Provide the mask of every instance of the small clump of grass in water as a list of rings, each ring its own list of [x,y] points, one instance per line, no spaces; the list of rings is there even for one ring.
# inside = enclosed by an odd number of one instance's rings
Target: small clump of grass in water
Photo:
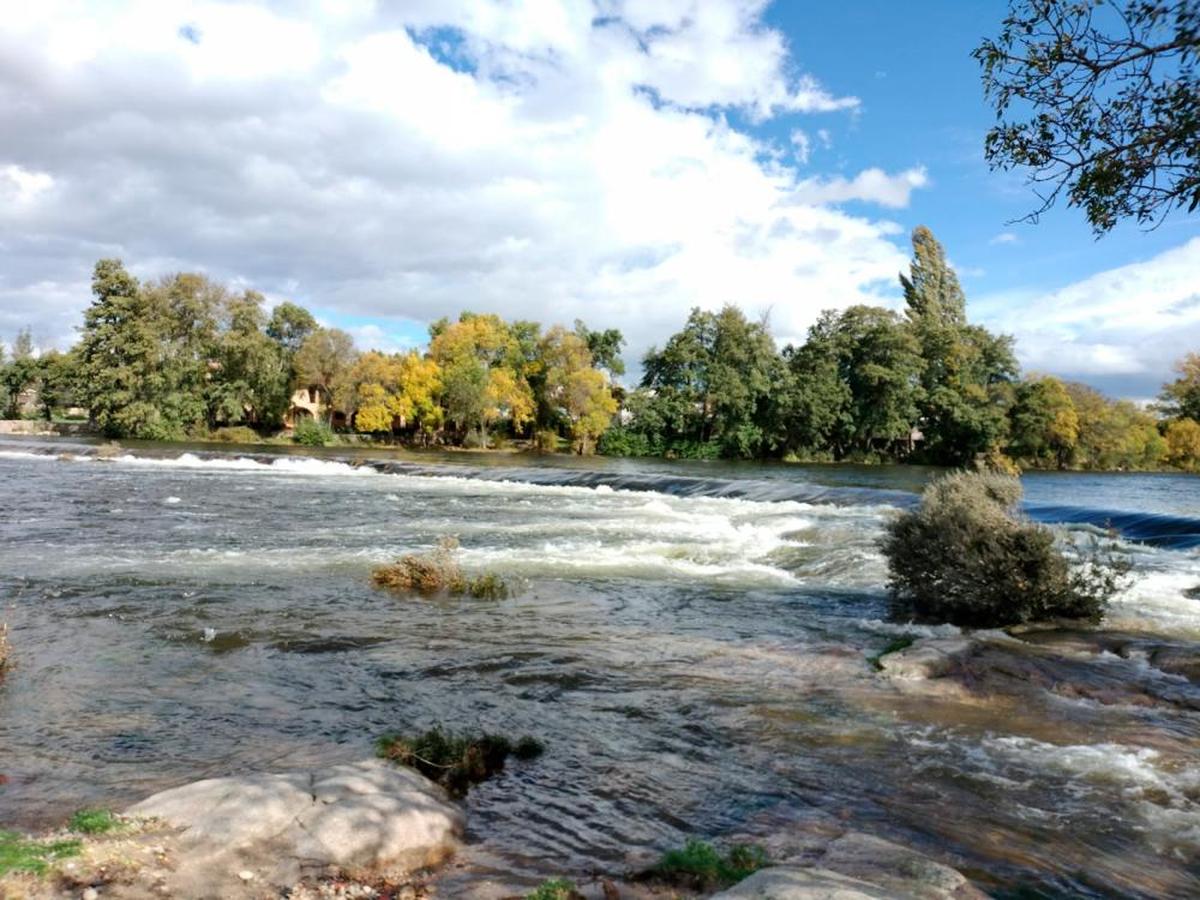
[[[883,666],[881,661],[884,656],[904,650],[913,645],[916,640],[915,636],[906,634],[897,637],[890,641],[880,653],[868,658],[869,662],[876,671],[883,671]]]
[[[724,855],[711,844],[693,839],[688,841],[683,848],[666,852],[649,874],[668,882],[702,891],[732,886],[769,864],[765,851],[757,845],[733,845]]]
[[[0,675],[1,677],[11,664],[10,659],[10,645],[8,641],[8,631],[7,624],[0,624]]]
[[[383,735],[376,743],[376,750],[379,757],[413,768],[426,777],[441,784],[454,796],[464,797],[472,784],[481,782],[502,770],[509,755],[525,760],[540,756],[544,749],[542,743],[531,736],[523,736],[515,744],[505,736],[488,733],[473,735],[455,734],[436,727],[417,736]]]
[[[423,596],[435,596],[440,594],[467,595],[479,599],[497,600],[507,598],[510,592],[507,583],[495,573],[488,573],[472,578],[467,577],[455,556],[460,544],[453,536],[442,537],[434,549],[425,553],[405,555],[393,563],[376,567],[372,573],[372,583],[377,587],[400,593],[413,593]]]
[[[526,895],[526,900],[575,900],[582,897],[575,887],[574,883],[565,879],[556,878],[545,881],[532,892]]]
[[[7,831],[0,831],[0,876],[10,873],[28,873],[41,876],[46,874],[55,863],[79,855],[81,851],[81,841],[77,839],[47,841],[27,838],[15,832]]]
[[[124,827],[125,823],[121,817],[109,810],[100,808],[90,808],[77,811],[68,822],[68,829],[73,832],[89,835],[96,835],[105,834]]]

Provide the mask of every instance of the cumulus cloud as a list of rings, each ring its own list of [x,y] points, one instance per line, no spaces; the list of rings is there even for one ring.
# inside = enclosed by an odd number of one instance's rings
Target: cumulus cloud
[[[900,227],[861,209],[849,214],[838,205],[851,200],[897,209],[928,179],[923,169],[807,179],[738,121],[845,114],[859,105],[801,69],[782,35],[763,23],[764,0],[525,2],[417,0],[399,4],[330,0],[291,7],[265,3],[152,0],[91,4],[47,0],[7,10],[0,51],[0,335],[30,324],[42,342],[67,344],[86,304],[90,266],[101,256],[122,256],[142,277],[193,269],[310,305],[326,318],[354,321],[361,341],[386,341],[396,323],[424,322],[461,309],[625,329],[633,356],[677,328],[690,307],[740,303],[752,314],[769,309],[782,338],[799,338],[820,309],[895,298],[895,275],[907,263]]]
[[[971,307],[991,325],[1016,336],[1018,353],[1025,368],[1051,372],[1100,384],[1121,395],[1142,397],[1155,395],[1174,361],[1200,345],[1200,237],[1144,261],[1111,269],[1050,292],[1027,291],[981,298]]]
[[[850,180],[840,176],[832,178],[810,178],[799,183],[793,197],[796,202],[819,205],[841,203],[854,200],[874,203],[893,208],[903,208],[909,204],[912,191],[928,185],[928,178],[925,168],[919,167],[891,175],[879,168],[869,168]]]

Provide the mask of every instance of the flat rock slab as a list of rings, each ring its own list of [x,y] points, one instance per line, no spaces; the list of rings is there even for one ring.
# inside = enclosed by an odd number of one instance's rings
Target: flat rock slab
[[[919,898],[923,900],[985,900],[986,895],[977,889],[957,870],[909,848],[864,833],[850,832],[829,844],[820,861],[821,866],[845,875],[866,881],[891,892],[895,896]]]
[[[783,865],[761,870],[738,884],[714,896],[711,900],[894,900],[905,895],[886,890],[864,881],[821,868],[805,868]]]
[[[222,885],[248,882],[288,886],[307,876],[331,872],[396,874],[439,862],[455,852],[465,817],[438,786],[414,771],[378,759],[315,771],[208,779],[158,793],[128,809],[126,815],[158,819],[181,832],[178,895],[194,897],[223,896]]]

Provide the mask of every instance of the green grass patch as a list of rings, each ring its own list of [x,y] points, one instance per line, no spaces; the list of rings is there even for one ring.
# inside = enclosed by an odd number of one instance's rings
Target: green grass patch
[[[481,782],[503,770],[507,757],[512,756],[524,760],[535,758],[545,751],[542,743],[531,736],[522,737],[515,744],[506,736],[488,733],[476,735],[458,734],[435,728],[414,736],[387,734],[376,740],[377,756],[415,769],[426,777],[441,784],[454,796],[464,796],[473,784]]]
[[[883,667],[881,661],[882,657],[906,649],[914,644],[916,640],[916,636],[905,634],[897,637],[891,640],[885,648],[877,654],[867,659],[876,671],[882,671]]]
[[[739,844],[731,846],[725,854],[709,843],[693,839],[688,841],[682,849],[671,850],[664,854],[658,864],[651,870],[650,874],[670,883],[702,891],[726,887],[737,883],[769,864],[764,850],[760,846]]]
[[[532,892],[526,895],[526,900],[572,900],[581,896],[576,889],[574,883],[565,879],[556,878],[545,881]]]
[[[73,832],[90,835],[104,834],[122,828],[125,824],[121,817],[109,810],[100,808],[91,808],[77,811],[68,822],[68,828]]]
[[[27,838],[17,833],[8,831],[0,831],[0,876],[14,872],[45,875],[56,862],[79,855],[81,848],[81,841],[77,839],[44,841]]]

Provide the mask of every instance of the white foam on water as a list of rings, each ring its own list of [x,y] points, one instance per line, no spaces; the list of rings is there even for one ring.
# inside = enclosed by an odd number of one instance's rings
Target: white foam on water
[[[182,502],[181,498],[177,496],[167,496],[163,501],[164,504],[169,505],[174,505],[178,504]]]
[[[1160,565],[1166,564],[1170,567],[1152,571],[1136,571],[1132,583],[1112,599],[1105,622],[1108,627],[1132,630],[1150,630],[1177,634],[1200,635],[1200,598],[1186,596],[1186,592],[1200,587],[1200,560],[1192,553],[1174,553],[1169,560],[1163,559],[1167,554],[1159,554],[1155,561]]]
[[[1184,761],[1167,759],[1156,749],[1111,743],[1060,746],[1020,736],[986,738],[980,746],[981,760],[1000,773],[1014,765],[1039,777],[1047,773],[1066,778],[1068,791],[1086,803],[1099,803],[1114,790],[1142,817],[1135,826],[1149,835],[1160,852],[1178,853],[1183,846],[1193,853],[1200,847],[1200,765],[1194,760]]]

